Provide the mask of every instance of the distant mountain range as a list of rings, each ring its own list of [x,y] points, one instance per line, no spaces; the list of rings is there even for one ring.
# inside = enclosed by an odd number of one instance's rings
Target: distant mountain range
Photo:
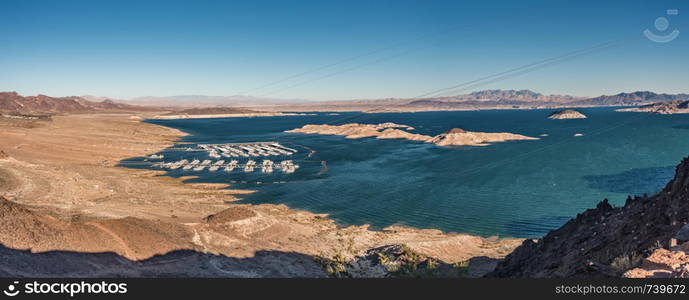
[[[632,106],[643,105],[653,103],[680,100],[689,100],[689,94],[659,94],[647,91],[639,91],[631,93],[622,93],[610,96],[603,96],[572,102],[572,104],[577,105],[606,106]]]
[[[59,98],[42,95],[32,96],[22,96],[15,92],[0,92],[0,112],[11,114],[48,114],[71,113],[87,113],[104,112],[127,111],[134,111],[151,110],[154,108],[135,106],[116,102],[109,100],[97,102],[87,100],[80,97],[63,97]]]
[[[391,112],[445,110],[502,109],[519,109],[606,106],[637,106],[670,101],[689,100],[689,94],[661,94],[645,91],[600,96],[591,98],[566,95],[546,95],[528,90],[485,90],[462,95],[443,97],[413,98],[400,98],[324,101],[285,100],[239,96],[215,96],[193,95],[162,97],[142,97],[129,100],[115,100],[105,97],[88,96],[55,98],[43,95],[25,97],[13,92],[0,92],[0,112],[29,113],[71,113],[128,110],[176,110],[194,108],[208,108],[231,107],[251,108],[266,111],[346,111]]]
[[[309,111],[340,111],[359,110],[369,112],[393,112],[447,110],[511,109],[556,108],[573,107],[608,106],[636,106],[659,102],[679,100],[689,100],[689,94],[657,94],[652,92],[644,91],[594,97],[578,97],[567,95],[546,95],[528,90],[485,90],[463,95],[444,97],[376,99],[369,100],[328,101],[294,104],[288,104],[277,106],[278,110]]]

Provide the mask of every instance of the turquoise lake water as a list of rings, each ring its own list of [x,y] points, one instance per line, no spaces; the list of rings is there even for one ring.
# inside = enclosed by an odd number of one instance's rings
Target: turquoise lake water
[[[642,113],[615,112],[613,108],[576,109],[587,115],[588,119],[550,120],[546,118],[554,110],[509,110],[375,114],[346,113],[264,118],[192,119],[182,120],[151,120],[147,122],[179,129],[191,134],[182,140],[191,143],[214,143],[276,141],[300,151],[290,158],[301,166],[295,174],[263,173],[191,171],[175,170],[167,172],[169,176],[198,175],[193,181],[231,183],[233,188],[255,189],[259,192],[244,197],[242,202],[285,204],[291,207],[327,214],[343,225],[371,224],[376,229],[395,224],[488,236],[539,237],[607,197],[614,204],[621,205],[628,195],[654,194],[674,175],[674,166],[689,153],[689,115],[658,115]],[[443,147],[407,140],[349,139],[339,136],[309,135],[283,132],[309,124],[341,124],[350,122],[369,123],[392,122],[414,126],[417,133],[435,135],[456,127],[472,131],[509,132],[537,137],[548,134],[539,140],[498,143],[487,147]],[[163,152],[166,161],[194,158],[207,159],[207,153],[168,150]],[[125,161],[129,167],[147,167],[139,157]]]

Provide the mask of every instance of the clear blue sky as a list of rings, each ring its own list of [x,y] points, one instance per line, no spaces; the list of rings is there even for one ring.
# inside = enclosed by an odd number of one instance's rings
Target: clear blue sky
[[[2,0],[0,4],[0,90],[32,95],[39,93],[56,96],[85,94],[121,98],[193,94],[216,95],[247,94],[277,98],[332,99],[411,97],[575,50],[622,38],[631,39],[630,43],[475,88],[529,89],[544,93],[583,95],[611,94],[623,91],[648,90],[673,93],[689,91],[689,1],[305,1],[58,1]],[[677,28],[682,33],[675,41],[663,44],[650,42],[641,34],[644,29],[653,28],[655,18],[665,15],[668,8],[679,8],[679,16],[668,16],[670,30]],[[319,70],[269,86],[265,85],[299,73],[320,68]]]

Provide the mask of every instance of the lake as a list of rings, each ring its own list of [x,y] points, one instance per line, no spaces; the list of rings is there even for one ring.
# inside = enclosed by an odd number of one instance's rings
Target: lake
[[[364,114],[357,112],[260,118],[153,120],[147,122],[179,129],[191,134],[182,140],[186,143],[221,143],[275,141],[300,151],[289,157],[300,167],[294,174],[243,172],[168,170],[168,176],[198,175],[191,181],[229,183],[234,188],[254,189],[258,192],[244,197],[240,202],[284,204],[294,208],[327,214],[343,225],[369,224],[378,229],[391,225],[401,225],[488,236],[539,237],[605,198],[620,206],[628,195],[652,194],[660,190],[674,175],[674,166],[689,153],[689,115],[661,115],[627,112],[615,112],[613,108],[576,109],[587,115],[587,119],[551,120],[546,117],[555,110],[505,110]],[[418,134],[435,135],[456,127],[471,131],[516,133],[541,138],[535,141],[511,141],[484,147],[445,147],[405,140],[349,139],[339,136],[310,135],[284,132],[308,124],[342,124],[351,122],[366,123],[391,122],[413,126]],[[167,161],[198,158],[208,159],[207,153],[174,150],[192,145],[181,145],[161,152]],[[153,168],[141,158],[131,158],[123,165],[140,168]]]

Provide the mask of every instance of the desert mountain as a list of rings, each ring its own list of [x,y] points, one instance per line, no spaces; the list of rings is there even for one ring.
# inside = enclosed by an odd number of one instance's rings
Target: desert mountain
[[[111,100],[106,100],[99,102],[88,101],[80,97],[51,97],[43,95],[31,96],[22,96],[15,92],[0,92],[0,112],[4,113],[19,114],[48,114],[71,113],[88,113],[101,112],[152,110],[152,108],[146,108],[130,105],[115,102]]]
[[[594,97],[578,97],[569,95],[543,94],[529,90],[504,90],[495,89],[478,91],[463,95],[414,98],[395,98],[344,100],[310,101],[295,99],[277,99],[235,95],[231,96],[186,95],[159,97],[141,97],[128,100],[115,100],[119,103],[146,106],[171,107],[216,107],[220,106],[241,107],[260,107],[264,110],[287,111],[358,111],[377,112],[396,111],[458,110],[500,108],[541,108],[601,106],[632,106],[679,100],[689,100],[689,94],[661,94],[645,91],[641,91]],[[98,102],[112,100],[106,97],[82,96],[82,99]]]
[[[522,108],[551,108],[574,107],[603,106],[633,106],[646,104],[654,102],[661,102],[685,99],[689,99],[689,94],[659,94],[644,91],[618,94],[609,96],[605,95],[591,98],[566,95],[547,95],[528,90],[485,90],[462,95],[439,97],[371,99],[324,101],[317,101],[305,103],[278,104],[272,109],[278,109],[284,111],[354,111],[377,112],[405,112],[443,110],[507,109]]]

